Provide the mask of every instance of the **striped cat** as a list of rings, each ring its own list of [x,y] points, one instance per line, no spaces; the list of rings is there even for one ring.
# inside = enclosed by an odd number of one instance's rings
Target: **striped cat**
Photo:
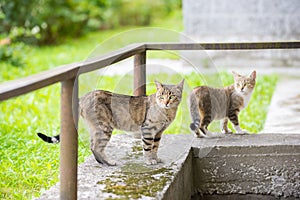
[[[175,118],[178,107],[181,101],[184,81],[183,79],[178,85],[165,85],[155,80],[157,92],[149,96],[130,96],[112,93],[107,91],[100,90],[92,91],[81,98],[79,102],[79,113],[87,124],[90,134],[91,150],[93,153],[96,160],[100,163],[104,163],[108,165],[116,165],[115,161],[108,158],[104,152],[106,146],[111,137],[113,129],[117,129],[132,132],[141,132],[142,138],[144,158],[146,163],[150,165],[154,165],[161,161],[157,156],[157,152],[163,131],[170,125]],[[50,137],[38,132],[38,136],[47,142],[54,143],[59,142],[59,136]]]
[[[210,123],[214,120],[221,120],[221,129],[222,133],[230,133],[227,126],[228,122],[228,118],[232,122],[235,129],[237,133],[246,133],[246,131],[241,129],[239,125],[239,121],[238,116],[239,112],[247,106],[256,83],[256,71],[253,71],[250,76],[243,76],[235,72],[232,72],[234,77],[234,84],[223,88],[214,88],[206,86],[201,86],[194,88],[190,96],[190,113],[193,121],[190,125],[190,129],[195,133],[197,137],[204,137],[213,136],[213,134],[207,130]]]

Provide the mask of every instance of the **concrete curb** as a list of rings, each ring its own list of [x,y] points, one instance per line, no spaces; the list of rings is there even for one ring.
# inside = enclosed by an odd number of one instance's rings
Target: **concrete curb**
[[[174,200],[189,199],[209,199],[214,197],[227,198],[232,198],[238,195],[239,199],[254,198],[266,199],[283,197],[292,199],[300,197],[300,134],[273,134],[239,135],[227,135],[223,138],[200,139],[194,137],[190,134],[163,135],[159,155],[165,163],[150,167],[143,164],[140,144],[140,140],[125,134],[119,134],[112,137],[111,144],[107,149],[108,154],[118,160],[118,167],[101,166],[91,156],[79,166],[78,175],[78,199],[170,199]],[[45,193],[38,199],[59,199],[59,183]],[[137,178],[131,183],[130,178]]]

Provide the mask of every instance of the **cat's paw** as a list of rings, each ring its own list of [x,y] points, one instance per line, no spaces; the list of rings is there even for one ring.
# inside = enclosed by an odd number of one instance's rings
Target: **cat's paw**
[[[151,158],[146,158],[145,161],[146,164],[149,165],[155,165],[159,162],[155,159]]]
[[[193,135],[197,138],[207,138],[208,136],[204,134],[200,131],[199,131]]]
[[[101,164],[105,164],[109,166],[115,166],[117,165],[116,161],[113,160],[108,158],[105,154],[104,152],[98,153],[94,153],[96,152],[92,151],[97,162]]]
[[[112,160],[108,160],[110,161],[106,161],[106,164],[110,166],[116,166],[117,165],[116,161]]]
[[[153,156],[145,157],[145,163],[148,165],[155,165],[159,163],[162,163],[162,160],[155,155],[151,155]]]
[[[194,137],[198,138],[202,138],[206,137],[199,129],[195,129],[195,130],[190,129],[192,133],[194,136]]]
[[[199,135],[195,135],[196,138],[206,138],[209,137],[203,134],[201,134]]]
[[[102,163],[107,165],[110,166],[116,166],[117,165],[116,161],[108,159],[102,159]]]
[[[221,133],[226,134],[233,134],[233,132],[232,131],[228,131],[227,129],[227,131],[223,129],[222,128]]]

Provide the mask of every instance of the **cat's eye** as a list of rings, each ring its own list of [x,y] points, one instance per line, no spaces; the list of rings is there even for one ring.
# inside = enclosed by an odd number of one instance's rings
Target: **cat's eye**
[[[164,99],[164,96],[160,96],[159,99],[162,99],[160,100]]]
[[[175,95],[172,95],[168,98],[171,100],[175,99]]]

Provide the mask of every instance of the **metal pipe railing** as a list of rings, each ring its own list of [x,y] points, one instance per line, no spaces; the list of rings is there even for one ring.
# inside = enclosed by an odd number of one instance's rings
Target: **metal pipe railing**
[[[134,85],[133,87],[135,96],[142,96],[146,95],[146,51],[144,51],[140,53],[135,55],[134,58]]]

